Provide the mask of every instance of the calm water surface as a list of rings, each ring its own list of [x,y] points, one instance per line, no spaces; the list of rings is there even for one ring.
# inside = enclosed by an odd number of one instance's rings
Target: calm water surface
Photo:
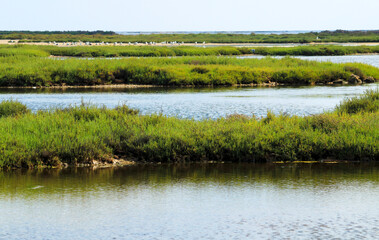
[[[379,68],[379,54],[372,54],[368,55],[356,55],[336,56],[292,56],[303,60],[308,60],[324,62],[343,63],[355,62],[368,64]],[[248,56],[240,56],[236,58],[256,58],[261,59],[259,58],[264,58],[265,56],[250,55]],[[277,56],[277,58],[282,58],[281,56]]]
[[[214,119],[237,113],[249,115],[265,116],[269,110],[276,114],[283,113],[294,115],[308,115],[333,110],[337,104],[345,98],[358,95],[369,89],[378,88],[379,84],[369,84],[371,85],[328,87],[329,86],[306,87],[242,88],[214,88],[166,89],[162,88],[154,89],[119,89],[97,90],[80,90],[76,89],[66,90],[0,90],[0,101],[11,98],[16,99],[24,103],[33,110],[66,107],[72,105],[79,105],[81,101],[88,102],[98,105],[105,105],[112,108],[124,102],[129,106],[140,110],[142,114],[161,113],[165,115],[183,118],[205,119],[210,118]]]
[[[284,165],[224,164],[213,164],[209,165],[194,164],[182,165],[135,166],[117,169],[73,169],[0,172],[0,239],[249,239],[376,239],[379,235],[379,166],[366,164],[288,164]]]

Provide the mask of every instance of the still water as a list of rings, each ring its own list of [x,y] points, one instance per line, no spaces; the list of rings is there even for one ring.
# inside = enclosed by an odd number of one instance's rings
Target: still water
[[[379,68],[379,54],[372,54],[368,55],[357,55],[335,56],[293,56],[291,57],[298,58],[303,60],[318,61],[322,62],[343,63],[363,63],[371,65]],[[265,56],[253,55],[249,55],[247,56],[240,56],[236,57],[241,59],[248,58],[265,58]],[[276,58],[282,58],[282,56],[273,56]]]
[[[210,118],[214,119],[237,113],[247,115],[266,116],[268,110],[276,114],[283,113],[291,115],[310,115],[332,110],[345,98],[360,95],[368,89],[377,89],[379,84],[368,84],[370,85],[329,87],[330,86],[300,87],[250,88],[202,88],[168,89],[164,88],[144,89],[120,89],[90,90],[86,89],[48,90],[31,89],[27,90],[0,90],[0,101],[12,98],[24,103],[33,110],[67,107],[71,105],[79,105],[82,101],[98,105],[104,105],[112,108],[120,104],[125,103],[132,108],[139,109],[142,114],[161,113],[165,115],[183,118],[206,119]]]
[[[0,239],[249,239],[376,239],[379,235],[379,165],[364,164],[215,164],[193,164],[189,165],[158,165],[134,166],[116,169],[87,169],[39,170],[0,172]]]

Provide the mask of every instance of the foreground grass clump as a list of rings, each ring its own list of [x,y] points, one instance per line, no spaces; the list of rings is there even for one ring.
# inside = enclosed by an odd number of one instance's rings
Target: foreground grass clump
[[[340,113],[346,113],[350,114],[364,112],[378,112],[379,110],[379,92],[377,89],[376,91],[372,90],[371,91],[367,91],[366,94],[361,96],[349,99],[344,100],[337,108],[336,111]]]
[[[19,102],[12,100],[7,100],[0,103],[0,117],[14,116],[23,114],[31,112],[30,111],[26,106]]]
[[[311,160],[319,160],[329,158],[340,160],[379,160],[379,113],[376,108],[372,111],[363,107],[357,113],[351,114],[341,111],[305,117],[289,116],[268,114],[266,118],[260,119],[237,115],[216,120],[185,120],[157,115],[143,116],[125,106],[111,109],[83,105],[60,110],[43,111],[14,116],[0,117],[0,167],[29,167],[45,165],[56,166],[65,163],[70,164],[87,163],[91,164],[94,159],[106,161],[116,155],[141,161],[158,162],[222,161],[239,162],[243,161],[256,162]],[[368,93],[363,98],[375,95],[373,101],[378,102],[379,91]]]
[[[363,81],[370,76],[374,81],[379,78],[379,69],[369,65],[355,63],[351,64],[335,64],[327,62],[306,61],[288,57],[281,59],[268,58],[262,59],[238,59],[227,57],[208,57],[155,58],[100,59],[55,59],[28,57],[0,57],[0,87],[18,86],[22,87],[29,86],[74,86],[120,84],[143,84],[173,86],[187,85],[191,86],[212,85],[210,86],[223,85],[254,84],[272,83],[292,85],[305,85],[318,83],[325,84],[335,80],[348,80],[351,74],[359,74]]]

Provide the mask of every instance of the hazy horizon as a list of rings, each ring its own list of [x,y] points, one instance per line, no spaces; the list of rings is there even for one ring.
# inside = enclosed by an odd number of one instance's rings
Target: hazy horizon
[[[38,32],[43,32],[47,31],[51,32],[58,31],[56,32],[83,31],[93,32],[96,31],[109,31],[117,33],[191,33],[195,32],[204,33],[221,33],[226,32],[224,33],[243,32],[247,33],[250,32],[303,32],[301,33],[310,32],[334,31],[340,30],[347,31],[379,31],[379,28],[373,29],[331,29],[309,30],[301,30],[297,29],[291,30],[286,29],[280,30],[275,29],[259,30],[187,30],[171,30],[173,31],[167,30],[154,30],[150,31],[146,30],[128,30],[96,29],[41,29],[6,29],[0,28],[0,31],[19,32],[23,31]]]

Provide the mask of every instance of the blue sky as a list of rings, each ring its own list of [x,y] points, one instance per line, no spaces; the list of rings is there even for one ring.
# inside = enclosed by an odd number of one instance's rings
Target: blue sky
[[[296,30],[379,29],[379,0],[281,0],[193,0],[189,1],[173,0],[82,0],[5,0],[1,3],[0,30],[103,30],[126,31],[224,31]]]

